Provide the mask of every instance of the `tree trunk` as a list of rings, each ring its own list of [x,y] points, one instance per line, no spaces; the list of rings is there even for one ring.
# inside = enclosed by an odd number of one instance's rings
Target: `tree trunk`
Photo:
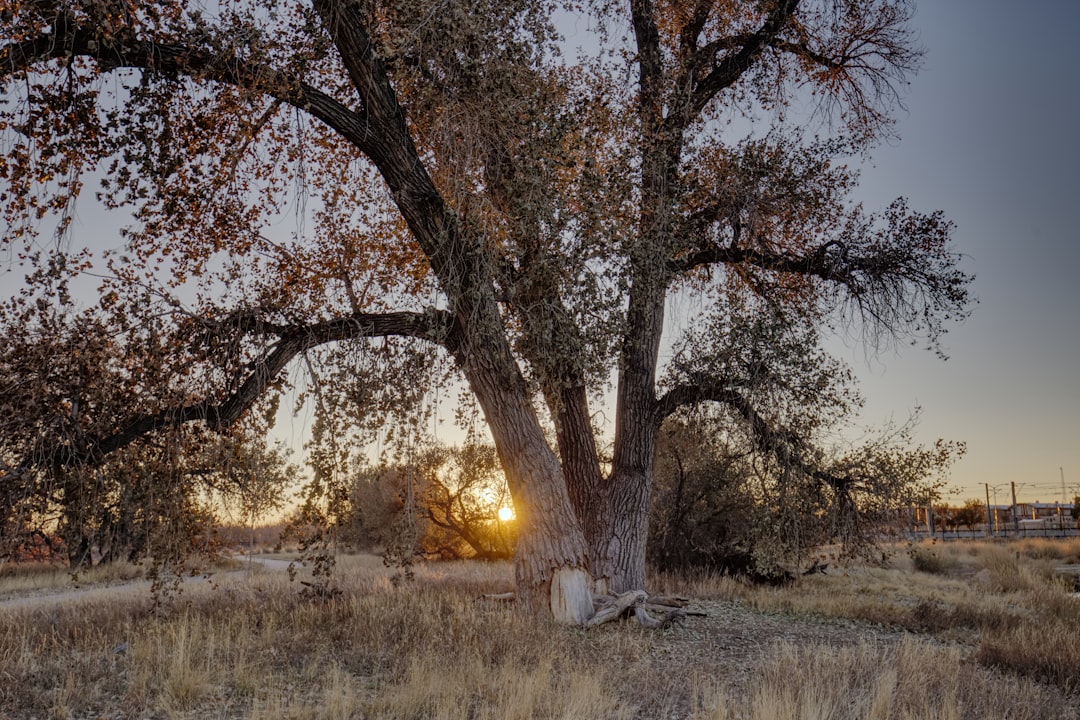
[[[364,103],[365,120],[373,133],[357,135],[354,142],[377,166],[410,230],[426,255],[445,295],[456,326],[448,346],[466,377],[484,413],[513,497],[520,530],[516,573],[519,596],[535,606],[547,606],[557,620],[583,624],[593,612],[584,536],[570,503],[565,481],[558,459],[548,445],[531,403],[529,392],[513,354],[495,297],[490,264],[483,238],[469,232],[443,200],[418,153],[392,85],[365,27],[366,17],[355,4],[318,0],[315,4]]]
[[[484,409],[513,498],[519,530],[515,574],[518,596],[534,608],[548,608],[557,621],[578,624],[584,623],[592,615],[593,609],[584,535],[571,506],[559,461],[547,444],[531,405],[522,401],[526,395],[495,386],[479,390],[474,382],[473,386]],[[489,378],[478,378],[483,383]]]
[[[493,296],[481,292],[470,309],[468,320],[452,350],[481,407],[493,437],[514,503],[519,532],[515,572],[518,597],[533,608],[549,610],[557,621],[575,624],[585,623],[593,612],[585,539],[571,504],[559,460],[548,444],[529,398],[527,386],[513,357],[499,318]]]
[[[618,593],[645,587],[645,563],[648,528],[648,516],[653,484],[655,449],[658,427],[656,420],[655,376],[664,311],[664,295],[662,287],[646,284],[645,289],[631,292],[629,312],[629,326],[623,351],[617,397],[615,438],[612,471],[605,488],[605,505],[603,521],[606,525],[607,546],[602,548],[601,565],[593,573],[606,580],[608,591]]]
[[[614,471],[605,484],[602,513],[595,524],[597,528],[589,547],[591,556],[597,558],[592,565],[595,578],[594,586],[597,592],[619,593],[646,588],[646,552],[648,537],[648,518],[652,489],[652,467],[645,471],[632,471],[624,468]]]
[[[602,476],[589,416],[585,386],[566,387],[562,392],[556,416],[556,432],[562,466],[571,502],[584,533],[594,591],[598,594],[618,593],[645,588],[645,555],[652,482],[651,457],[640,459],[646,466],[643,472],[633,472],[625,467],[618,467],[609,477]],[[642,421],[640,414],[633,414],[635,421]]]

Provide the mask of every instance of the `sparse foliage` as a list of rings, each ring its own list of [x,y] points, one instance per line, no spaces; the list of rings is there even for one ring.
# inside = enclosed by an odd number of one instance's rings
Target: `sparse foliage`
[[[516,525],[513,519],[500,517],[500,511],[510,507],[509,494],[493,447],[474,442],[451,448],[434,447],[422,453],[412,466],[365,467],[357,474],[351,500],[351,510],[346,519],[347,535],[362,548],[390,551],[390,555],[413,554],[424,557],[448,559],[475,558],[489,560],[511,558],[516,540]]]
[[[918,498],[939,496],[946,470],[964,451],[962,446],[944,443],[928,448],[913,445],[909,433],[915,419],[905,427],[888,429],[853,450],[835,449],[794,465],[764,461],[755,450],[755,437],[740,435],[728,417],[698,413],[685,417],[671,416],[662,428],[657,450],[656,486],[650,518],[650,561],[660,568],[706,567],[767,582],[783,581],[807,566],[816,548],[836,544],[844,557],[877,560],[882,540],[898,534],[906,509]],[[807,415],[818,408],[804,405],[798,410]]]

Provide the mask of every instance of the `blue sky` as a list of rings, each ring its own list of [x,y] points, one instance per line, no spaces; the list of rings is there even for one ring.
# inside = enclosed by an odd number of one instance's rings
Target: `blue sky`
[[[915,209],[943,209],[956,224],[956,248],[965,255],[964,267],[976,275],[974,293],[980,301],[971,318],[944,338],[949,362],[913,348],[885,352],[868,363],[862,349],[841,349],[860,375],[868,403],[863,419],[877,423],[892,415],[901,420],[912,405],[924,408],[918,437],[926,441],[940,436],[968,442],[968,456],[953,469],[952,484],[965,497],[983,497],[983,482],[998,487],[998,500],[1014,481],[1021,499],[1060,500],[1062,468],[1069,495],[1080,494],[1080,260],[1080,100],[1080,4],[1050,0],[1023,3],[967,0],[922,0],[913,23],[927,52],[923,70],[913,79],[896,127],[901,139],[878,149],[864,171],[859,196],[869,208],[880,208],[897,194],[909,197]]]

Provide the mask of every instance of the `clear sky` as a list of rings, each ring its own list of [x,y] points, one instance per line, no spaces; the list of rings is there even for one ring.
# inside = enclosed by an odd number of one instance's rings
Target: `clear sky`
[[[1008,483],[1016,482],[1020,500],[1060,500],[1062,467],[1069,498],[1080,493],[1080,67],[1080,4],[1065,0],[1037,0],[1021,3],[998,0],[921,0],[913,23],[927,52],[923,70],[913,79],[896,127],[902,139],[875,151],[871,165],[865,168],[859,195],[869,208],[880,208],[897,195],[906,195],[919,210],[943,209],[956,224],[955,245],[965,256],[964,267],[976,275],[974,293],[980,301],[971,318],[944,337],[948,363],[915,348],[886,351],[868,363],[862,349],[840,349],[856,369],[868,400],[864,420],[879,423],[892,414],[900,421],[915,404],[924,408],[918,438],[928,441],[940,436],[968,442],[968,455],[953,469],[952,484],[963,497],[984,497],[983,482],[998,487],[998,502],[1008,502]]]

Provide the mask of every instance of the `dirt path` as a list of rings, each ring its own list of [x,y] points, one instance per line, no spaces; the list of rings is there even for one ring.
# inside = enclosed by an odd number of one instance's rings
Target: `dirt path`
[[[0,600],[0,610],[40,609],[73,602],[102,602],[123,597],[129,597],[142,593],[149,595],[152,587],[152,581],[143,579],[125,581],[103,585],[76,586],[72,588],[31,591]],[[185,592],[211,588],[223,578],[240,579],[245,574],[253,576],[268,572],[286,572],[291,562],[287,560],[249,556],[237,558],[244,565],[234,569],[216,571],[204,574],[183,576],[180,580]]]

